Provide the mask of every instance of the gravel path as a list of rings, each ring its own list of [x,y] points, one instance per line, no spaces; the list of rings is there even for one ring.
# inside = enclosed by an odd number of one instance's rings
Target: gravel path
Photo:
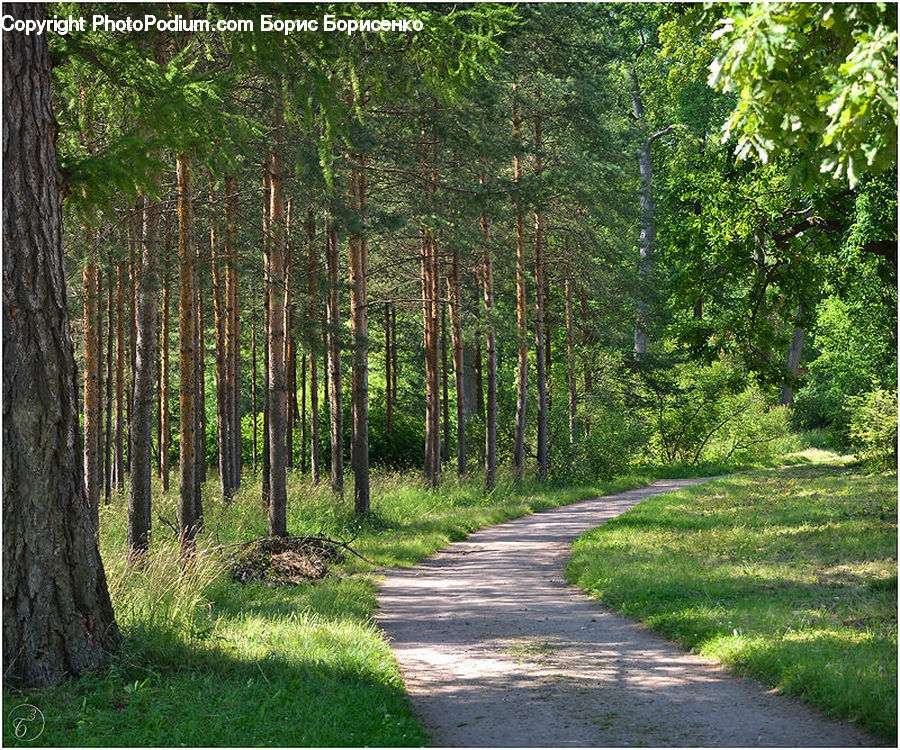
[[[643,499],[706,480],[664,480],[644,488],[564,506],[479,531],[431,556],[416,568],[386,572],[381,587],[378,621],[389,637],[415,709],[435,745],[464,747],[669,746],[776,746],[815,747],[878,746],[879,741],[852,726],[825,718],[794,698],[773,694],[755,682],[729,676],[723,669],[650,633],[640,624],[612,613],[565,583],[563,570],[573,541],[586,530],[628,510]]]

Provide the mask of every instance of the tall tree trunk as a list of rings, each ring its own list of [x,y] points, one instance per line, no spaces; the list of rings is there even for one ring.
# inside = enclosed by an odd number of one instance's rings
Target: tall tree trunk
[[[360,229],[352,233],[348,244],[351,330],[354,342],[351,399],[351,452],[354,477],[354,504],[356,515],[366,514],[370,508],[368,434],[368,334],[367,289],[368,249],[363,227],[365,215],[366,189],[365,155],[355,155],[352,168],[350,201],[352,210],[356,212]]]
[[[310,462],[311,482],[318,486],[320,479],[319,443],[317,353],[318,345],[318,330],[315,324],[319,319],[320,306],[317,285],[318,261],[316,247],[316,223],[312,206],[309,206],[307,220],[307,238],[309,246],[308,287],[307,328],[310,332],[308,343],[309,357],[310,419]]]
[[[522,481],[524,470],[524,447],[526,416],[528,364],[527,309],[525,269],[524,219],[520,205],[516,208],[516,299],[518,347],[516,413],[514,437],[513,460],[514,481],[518,483]],[[521,124],[516,101],[516,84],[513,88],[513,136],[521,144]],[[520,158],[518,151],[514,156],[514,179],[517,191],[522,175]],[[517,195],[517,201],[521,200]]]
[[[534,213],[535,239],[535,319],[534,323],[536,358],[536,380],[538,401],[537,428],[537,454],[539,475],[541,479],[546,479],[548,474],[548,454],[547,437],[548,407],[547,368],[544,325],[545,288],[543,247],[543,215],[539,208]],[[534,119],[535,157],[535,177],[539,182],[543,173],[542,136],[542,123],[540,114],[536,114]]]
[[[222,498],[225,503],[230,502],[233,494],[232,464],[233,452],[230,442],[230,423],[233,413],[230,403],[230,389],[227,381],[230,373],[230,364],[227,359],[225,341],[226,313],[221,265],[219,257],[219,233],[215,204],[217,196],[213,185],[210,187],[210,248],[214,322],[216,398],[217,456]]]
[[[391,305],[387,300],[384,304],[385,357],[385,375],[386,385],[385,392],[386,424],[386,433],[389,439],[392,434],[393,408],[393,397],[391,345]]]
[[[196,357],[197,327],[195,301],[196,278],[193,218],[191,160],[184,151],[177,155],[179,284],[179,344],[180,390],[179,396],[180,416],[179,442],[180,448],[180,477],[178,513],[180,544],[183,555],[190,555],[193,551],[198,522],[197,511],[197,479]]]
[[[588,304],[587,296],[584,287],[580,286],[580,306],[582,330],[583,364],[584,398],[586,403],[591,398],[593,391],[591,360],[589,353],[589,348],[591,341]],[[587,414],[583,415],[584,430],[584,434],[589,436],[591,424],[589,418]]]
[[[122,492],[124,488],[124,452],[125,434],[124,411],[125,365],[125,347],[124,318],[125,314],[123,266],[119,262],[116,266],[116,359],[115,368],[116,372],[115,399],[115,431],[113,469],[114,486],[117,492]]]
[[[131,470],[128,515],[128,551],[131,556],[143,554],[148,549],[151,526],[151,494],[153,445],[152,434],[156,356],[157,290],[157,260],[160,250],[160,217],[161,207],[158,200],[145,195],[138,272],[139,291],[137,300],[136,355],[134,371],[132,400],[133,410],[131,433]]]
[[[196,416],[197,421],[196,434],[197,445],[196,452],[197,462],[196,483],[197,487],[196,492],[198,531],[202,529],[202,497],[201,488],[206,479],[207,464],[206,457],[206,424],[205,401],[205,338],[204,313],[203,299],[201,291],[202,274],[199,268],[201,261],[199,250],[199,245],[196,245],[197,255],[195,270],[195,288],[194,297],[196,325],[196,356],[195,360]]]
[[[106,663],[119,638],[85,492],[79,429],[76,370],[66,302],[60,197],[50,85],[51,77],[46,35],[5,32],[2,37],[3,226],[3,449],[3,676],[21,678],[27,686],[44,686],[82,673]],[[3,9],[16,21],[45,18],[45,9],[37,4],[12,4]]]
[[[224,330],[226,363],[223,374],[227,393],[226,403],[231,412],[225,414],[227,444],[231,451],[229,462],[229,475],[232,494],[240,487],[242,458],[241,443],[240,355],[239,286],[237,237],[237,204],[235,177],[228,175],[224,179],[225,199],[225,280],[224,299],[225,309]]]
[[[271,242],[270,222],[271,218],[271,177],[268,163],[263,167],[263,232],[264,278],[262,291],[263,303],[263,425],[262,433],[263,443],[261,453],[262,477],[262,499],[264,507],[268,510],[270,502],[271,477],[269,455],[269,393],[268,382],[270,347],[269,348],[271,310],[268,292],[268,269],[269,246]]]
[[[304,475],[307,471],[308,465],[307,454],[308,456],[308,424],[307,401],[307,352],[304,350],[301,357],[300,378],[300,396],[299,401],[300,415],[301,437],[300,449],[301,471]]]
[[[285,224],[284,299],[284,363],[286,398],[286,424],[285,439],[286,467],[293,469],[294,429],[297,419],[296,343],[296,339],[293,330],[292,269],[293,263],[293,245],[291,237],[291,228],[292,198],[286,201]]]
[[[577,448],[577,428],[576,397],[575,362],[573,303],[573,287],[571,256],[571,247],[569,237],[565,237],[565,316],[567,367],[568,409],[570,460],[574,460]]]
[[[391,335],[392,345],[391,349],[392,361],[392,403],[396,406],[398,399],[398,377],[399,373],[397,345],[397,315],[396,304],[392,304],[391,309]]]
[[[114,351],[113,347],[115,322],[114,315],[114,282],[111,263],[107,275],[107,324],[106,357],[105,396],[106,401],[105,412],[104,449],[103,453],[104,471],[104,493],[106,505],[110,502],[112,486],[112,462],[111,458],[112,440],[112,418],[114,383]]]
[[[270,199],[269,209],[270,239],[266,261],[266,278],[269,312],[267,390],[269,397],[268,435],[269,439],[269,536],[274,537],[287,536],[286,517],[286,432],[288,428],[285,368],[285,249],[285,215],[283,197],[283,169],[282,152],[284,135],[283,104],[279,101],[276,112],[275,142],[269,159]]]
[[[170,476],[169,452],[170,446],[170,420],[169,397],[170,373],[169,350],[170,326],[170,308],[168,274],[168,269],[163,275],[161,327],[162,325],[160,365],[160,401],[161,405],[160,424],[160,469],[163,491],[168,493]],[[167,246],[166,261],[168,261],[169,251]]]
[[[251,398],[252,420],[252,438],[251,457],[253,472],[257,471],[258,429],[257,381],[257,371],[258,367],[257,362],[256,335],[256,317],[254,313],[251,319]]]
[[[794,400],[794,387],[799,376],[801,359],[805,338],[805,329],[799,325],[803,315],[803,304],[798,306],[795,316],[796,322],[793,333],[792,340],[787,353],[786,366],[791,376],[789,381],[785,382],[782,386],[779,405],[792,407]]]
[[[422,261],[421,265],[426,393],[425,478],[432,490],[439,487],[441,479],[440,393],[439,272],[436,242],[432,228],[422,226]],[[430,142],[436,140],[422,129],[423,163],[426,181],[426,193],[428,204],[433,205],[437,176],[434,164],[435,149]]]
[[[440,305],[440,343],[441,365],[441,387],[442,431],[441,460],[444,464],[449,461],[450,429],[449,404],[448,363],[448,352],[446,306]]]
[[[100,429],[101,421],[100,385],[101,381],[101,346],[99,296],[99,272],[91,230],[85,225],[84,232],[87,243],[87,258],[83,271],[83,341],[84,363],[84,432],[83,457],[86,494],[95,528],[98,528],[101,479]]]
[[[458,248],[454,246],[452,254],[451,274],[448,278],[448,293],[450,309],[451,335],[456,402],[457,438],[457,474],[461,477],[467,473],[465,426],[466,422],[464,388],[464,358],[462,337],[461,276],[459,252]]]
[[[330,406],[331,474],[332,491],[337,495],[343,495],[343,428],[340,350],[340,316],[338,294],[338,254],[337,233],[332,223],[329,219],[326,223],[326,258],[328,285],[327,307],[328,339],[328,382]]]
[[[483,238],[482,249],[482,289],[483,293],[485,346],[487,373],[487,398],[485,412],[485,473],[484,486],[486,492],[490,492],[495,486],[498,405],[496,343],[494,327],[494,294],[490,227],[486,214],[482,211],[480,221]],[[483,178],[479,181],[483,183]]]
[[[670,126],[654,134],[643,144],[639,158],[639,165],[641,181],[639,255],[638,270],[638,289],[636,303],[636,317],[634,335],[634,357],[638,361],[645,356],[649,343],[649,327],[652,308],[652,278],[654,270],[654,254],[656,231],[656,208],[652,185],[652,167],[651,146],[656,139],[671,132],[674,126]],[[639,121],[644,120],[645,116],[640,87],[635,70],[631,69],[633,117]]]

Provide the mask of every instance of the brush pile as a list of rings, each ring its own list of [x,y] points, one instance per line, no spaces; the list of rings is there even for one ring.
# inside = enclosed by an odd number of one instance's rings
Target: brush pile
[[[295,585],[304,581],[323,579],[327,575],[329,566],[345,559],[341,548],[345,544],[320,536],[290,536],[279,538],[261,538],[241,545],[235,554],[229,569],[231,579],[244,584],[258,581],[284,585]]]

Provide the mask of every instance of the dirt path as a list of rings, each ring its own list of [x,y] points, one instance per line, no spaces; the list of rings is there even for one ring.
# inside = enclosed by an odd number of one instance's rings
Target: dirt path
[[[437,746],[799,746],[803,747],[877,745],[879,741],[849,725],[827,719],[794,698],[772,694],[754,682],[729,676],[723,669],[652,634],[638,623],[613,614],[565,583],[563,571],[573,540],[586,530],[620,514],[647,497],[679,489],[705,480],[665,480],[648,487],[566,506],[479,531],[431,556],[416,568],[387,573],[381,586],[378,622],[390,638],[416,712]]]

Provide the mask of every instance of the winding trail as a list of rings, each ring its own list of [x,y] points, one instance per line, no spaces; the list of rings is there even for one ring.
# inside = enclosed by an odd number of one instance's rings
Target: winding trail
[[[661,480],[650,486],[560,507],[482,530],[439,551],[415,568],[387,571],[380,587],[378,622],[389,637],[415,709],[434,745],[475,747],[656,746],[781,746],[814,747],[878,746],[879,741],[851,725],[828,719],[794,698],[774,694],[755,682],[730,676],[722,668],[651,633],[639,623],[614,614],[566,583],[563,572],[573,541],[586,530],[620,514],[647,498],[708,480]]]

